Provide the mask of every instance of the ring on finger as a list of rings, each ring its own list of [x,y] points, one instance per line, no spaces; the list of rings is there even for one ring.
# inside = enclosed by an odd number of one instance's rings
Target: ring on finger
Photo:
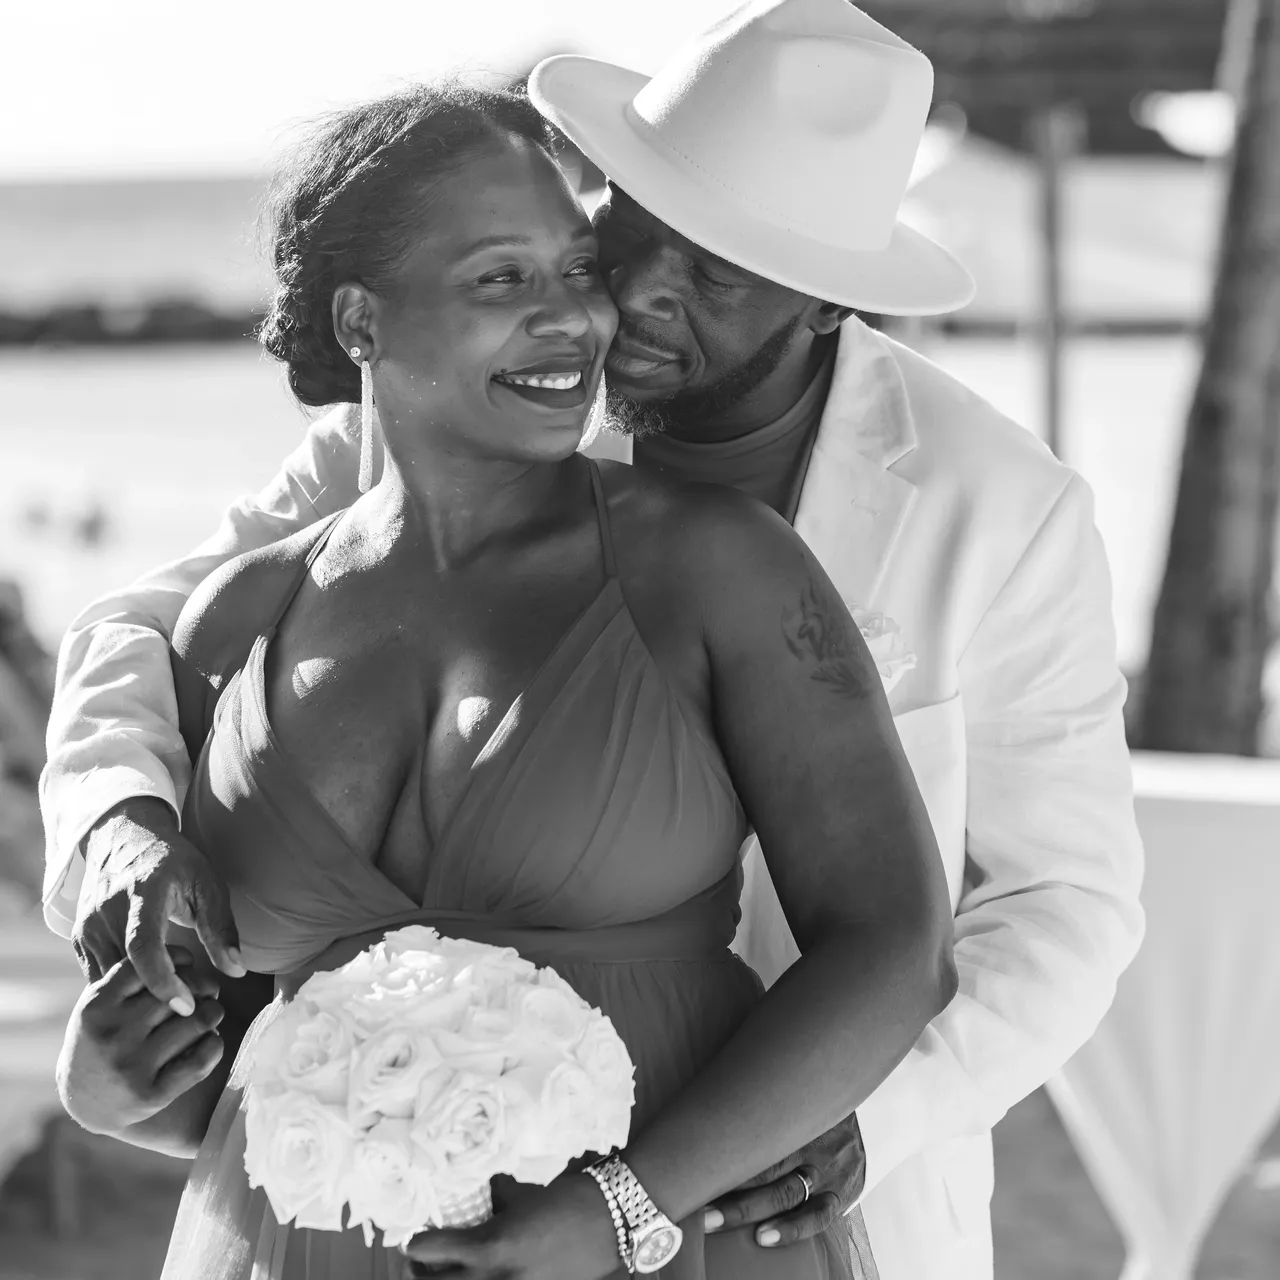
[[[799,1167],[792,1171],[800,1180],[803,1188],[803,1196],[800,1204],[807,1203],[811,1196],[816,1186],[816,1179],[809,1174],[803,1167]]]

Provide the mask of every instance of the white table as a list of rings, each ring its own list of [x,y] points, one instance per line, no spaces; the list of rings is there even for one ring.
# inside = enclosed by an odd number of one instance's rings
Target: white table
[[[1127,1244],[1124,1280],[1191,1280],[1201,1244],[1223,1199],[1280,1114],[1280,761],[1134,753],[1138,819],[1146,849],[1147,936],[1137,959],[1120,981],[1116,1002],[1093,1037],[1048,1089],[1090,1175]]]

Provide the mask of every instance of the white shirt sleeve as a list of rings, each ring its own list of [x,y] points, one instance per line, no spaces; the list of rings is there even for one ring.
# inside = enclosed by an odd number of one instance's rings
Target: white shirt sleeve
[[[1116,665],[1109,569],[1093,520],[1092,496],[1083,481],[1073,475],[984,617],[960,660],[960,686],[966,717],[968,776],[965,884],[956,919],[955,954],[960,980],[958,995],[906,1058],[857,1112],[866,1151],[868,1191],[906,1158],[947,1139],[989,1131],[1010,1107],[1048,1080],[1089,1037],[1114,999],[1116,981],[1136,953],[1145,925],[1139,899],[1144,857],[1133,811],[1131,771],[1122,718],[1126,687]]]
[[[44,913],[49,927],[64,937],[71,934],[83,872],[80,842],[96,821],[122,800],[141,795],[165,800],[179,815],[192,769],[179,729],[169,650],[170,635],[191,592],[209,573],[241,553],[270,544],[350,504],[357,496],[358,410],[342,404],[318,419],[269,485],[257,495],[237,500],[226,512],[216,533],[187,556],[154,570],[127,587],[96,600],[75,619],[60,648],[54,701],[47,731],[47,763],[40,778],[39,793],[46,834]]]

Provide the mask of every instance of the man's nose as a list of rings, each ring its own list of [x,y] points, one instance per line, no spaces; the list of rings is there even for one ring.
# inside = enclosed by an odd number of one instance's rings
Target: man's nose
[[[607,274],[606,283],[620,312],[626,315],[647,317],[662,321],[670,321],[676,317],[680,305],[672,266],[659,246],[647,251],[631,254],[611,267]]]

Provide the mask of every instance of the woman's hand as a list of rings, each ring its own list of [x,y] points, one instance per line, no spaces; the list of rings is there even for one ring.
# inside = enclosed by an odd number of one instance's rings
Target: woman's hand
[[[130,960],[121,960],[85,990],[71,1015],[55,1074],[60,1095],[66,1111],[85,1128],[95,1132],[116,1134],[159,1113],[212,1072],[223,1055],[223,1044],[216,1030],[223,1017],[216,980],[195,970],[190,953],[175,946],[168,951],[177,974],[196,999],[195,1011],[182,1018],[148,992]]]
[[[444,1274],[472,1280],[602,1280],[619,1269],[620,1259],[614,1226],[602,1192],[588,1175],[568,1172],[545,1188],[521,1187],[517,1196],[486,1223],[466,1230],[431,1230],[419,1235],[405,1247],[413,1276]]]

